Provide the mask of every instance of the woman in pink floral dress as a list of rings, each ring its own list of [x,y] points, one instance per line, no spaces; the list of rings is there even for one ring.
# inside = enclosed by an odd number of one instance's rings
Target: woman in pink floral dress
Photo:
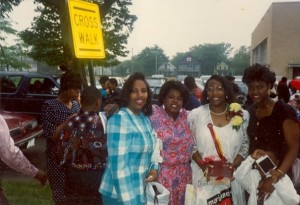
[[[150,120],[158,136],[163,142],[163,148],[161,154],[163,158],[163,161],[160,165],[160,171],[158,181],[164,185],[170,192],[170,200],[169,205],[184,205],[184,200],[186,185],[192,182],[192,171],[190,166],[190,162],[193,154],[194,142],[191,131],[187,122],[187,116],[188,112],[183,108],[187,103],[189,96],[189,92],[181,82],[172,80],[165,83],[160,90],[159,99],[159,105],[153,105],[153,115],[150,116]]]

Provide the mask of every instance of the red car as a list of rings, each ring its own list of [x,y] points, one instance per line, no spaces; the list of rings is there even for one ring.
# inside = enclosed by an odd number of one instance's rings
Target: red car
[[[12,112],[4,111],[0,111],[0,115],[2,115],[6,122],[9,128],[11,137],[15,140],[15,145],[21,148],[27,148],[34,145],[35,139],[37,137],[41,136],[43,133],[42,127],[39,125],[37,120],[35,116],[25,114],[21,114]]]

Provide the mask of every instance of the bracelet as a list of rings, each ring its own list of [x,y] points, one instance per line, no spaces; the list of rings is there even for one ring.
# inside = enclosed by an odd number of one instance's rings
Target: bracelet
[[[276,171],[277,171],[283,175],[284,177],[285,173],[279,169],[276,169]]]

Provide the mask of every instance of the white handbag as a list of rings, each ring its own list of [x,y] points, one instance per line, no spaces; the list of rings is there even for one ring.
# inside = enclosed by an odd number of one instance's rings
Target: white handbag
[[[148,182],[146,186],[146,193],[147,205],[168,205],[169,201],[169,197],[170,193],[168,189],[167,189],[161,184],[157,182]]]

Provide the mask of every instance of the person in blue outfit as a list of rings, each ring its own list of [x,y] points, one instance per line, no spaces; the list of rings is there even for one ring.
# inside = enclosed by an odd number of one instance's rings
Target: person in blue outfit
[[[146,204],[145,189],[146,185],[146,181],[157,181],[158,172],[158,163],[154,161],[152,156],[154,152],[155,145],[157,140],[155,131],[152,127],[148,117],[152,114],[151,93],[150,88],[145,79],[144,75],[140,73],[135,73],[126,81],[121,93],[121,108],[118,113],[112,115],[108,121],[107,132],[108,162],[106,169],[104,173],[99,191],[102,195],[103,205],[139,205]]]
[[[99,84],[101,85],[100,91],[102,98],[102,105],[101,109],[103,109],[103,105],[104,105],[106,100],[108,97],[107,89],[107,85],[106,85],[109,79],[109,77],[107,76],[101,76],[99,80]]]
[[[194,94],[194,89],[198,88],[197,87],[195,80],[193,76],[187,76],[184,80],[184,84],[187,88],[188,89],[190,94],[189,95],[188,103],[186,104],[185,109],[187,110],[191,110],[200,106],[201,104],[199,100],[198,101]]]

